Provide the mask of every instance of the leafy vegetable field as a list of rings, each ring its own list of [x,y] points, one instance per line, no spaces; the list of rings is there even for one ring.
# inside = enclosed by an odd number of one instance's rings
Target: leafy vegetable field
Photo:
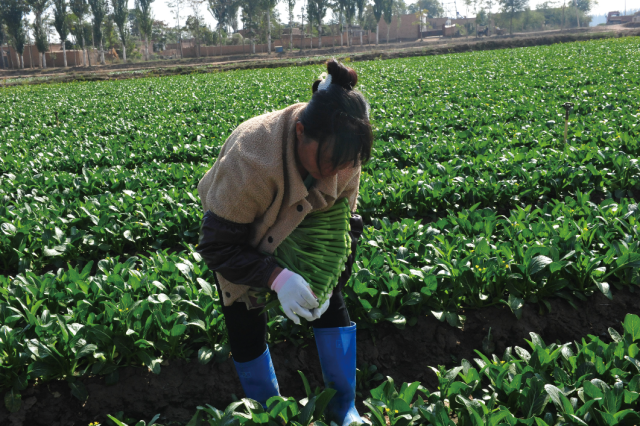
[[[594,296],[612,300],[619,291],[636,298],[640,281],[640,241],[638,230],[640,187],[640,38],[633,37],[530,48],[352,64],[359,74],[359,89],[369,98],[376,139],[372,161],[363,168],[358,210],[367,225],[358,250],[354,276],[345,289],[350,311],[362,334],[387,325],[408,331],[427,316],[444,322],[452,331],[466,327],[470,311],[503,306],[516,322],[528,306],[547,316],[559,298],[578,310]],[[221,146],[237,125],[248,118],[310,99],[310,84],[322,71],[321,67],[300,67],[94,83],[19,87],[0,90],[0,386],[5,406],[0,409],[0,423],[15,411],[36,425],[40,418],[25,408],[24,397],[38,383],[62,379],[80,407],[92,396],[86,380],[97,376],[106,384],[116,383],[124,366],[144,366],[158,375],[169,360],[197,358],[200,364],[228,369],[229,350],[212,274],[194,250],[203,213],[195,186],[215,160]],[[441,390],[410,386],[396,390],[361,364],[362,399],[373,390],[364,410],[375,423],[385,414],[392,424],[445,424],[453,414],[463,425],[522,421],[528,424],[633,424],[637,397],[640,360],[634,316],[628,316],[620,336],[596,337],[567,346],[564,340],[548,345],[536,334],[529,349],[495,355],[485,346],[474,367],[468,362],[453,370],[436,369]],[[270,342],[305,347],[310,332],[272,309],[269,327]],[[304,409],[294,400],[282,401],[283,416],[304,424],[320,418],[321,410]],[[565,144],[564,102],[573,102]],[[70,418],[106,421],[103,413],[92,412]],[[235,416],[244,424],[270,417],[256,412],[254,417]],[[208,401],[189,401],[190,414]],[[229,410],[252,409],[250,402]]]

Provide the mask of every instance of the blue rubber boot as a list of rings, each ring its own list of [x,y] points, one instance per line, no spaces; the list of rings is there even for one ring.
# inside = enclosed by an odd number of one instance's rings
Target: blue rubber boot
[[[352,321],[350,327],[323,328],[314,328],[314,333],[322,369],[325,386],[337,391],[327,407],[327,414],[330,420],[335,422],[339,425],[347,426],[354,422],[364,424],[363,420],[355,408],[356,364],[356,324]]]
[[[243,389],[245,393],[246,397],[258,401],[266,409],[266,401],[271,397],[280,395],[278,384],[268,346],[264,353],[256,359],[246,362],[240,363],[233,360]]]

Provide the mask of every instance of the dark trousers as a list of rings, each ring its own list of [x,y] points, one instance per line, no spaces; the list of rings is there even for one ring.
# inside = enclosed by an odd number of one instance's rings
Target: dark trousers
[[[233,359],[237,362],[246,362],[256,359],[266,351],[267,328],[267,314],[262,312],[262,308],[247,309],[245,304],[241,302],[236,302],[229,306],[222,305],[222,311],[224,315]],[[342,292],[335,290],[330,300],[330,304],[326,312],[318,319],[311,323],[314,328],[325,328],[346,327],[351,325],[350,318],[343,297]],[[218,293],[222,294],[217,281]]]

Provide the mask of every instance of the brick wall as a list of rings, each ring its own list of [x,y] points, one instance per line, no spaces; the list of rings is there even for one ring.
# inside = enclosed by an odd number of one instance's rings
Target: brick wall
[[[246,40],[244,45],[204,46],[200,46],[200,57],[218,56],[222,56],[242,54],[251,54],[251,44]],[[293,39],[293,48],[299,49],[301,45],[308,49],[312,43],[314,48],[318,48],[319,37],[301,39],[303,38],[294,34]],[[322,47],[324,48],[336,46],[340,46],[340,36],[322,36]],[[272,39],[272,52],[275,52],[275,46],[284,46],[285,49],[289,49],[290,43],[290,37],[286,37],[282,39]],[[191,58],[196,57],[195,47],[183,47],[182,51],[184,58]],[[267,52],[267,44],[255,44],[255,53],[263,53]],[[176,49],[168,50],[156,53],[163,56],[170,56],[176,54]],[[360,45],[360,36],[352,36],[352,45],[356,46]],[[369,34],[365,33],[363,36],[363,45],[369,44]],[[343,39],[343,46],[347,45],[346,33]]]
[[[47,68],[60,67],[64,67],[64,59],[60,44],[50,44],[50,51],[45,53]],[[31,68],[31,59],[33,59],[33,68],[41,68],[40,54],[34,45],[26,45],[23,53],[24,69]],[[83,66],[82,54],[82,50],[66,50],[67,67]],[[11,69],[19,69],[19,56],[12,47],[4,46],[2,48],[6,55],[8,49],[9,56],[5,62]],[[88,49],[92,65],[99,63],[100,56],[98,49]],[[105,52],[105,61],[111,61],[112,55]]]

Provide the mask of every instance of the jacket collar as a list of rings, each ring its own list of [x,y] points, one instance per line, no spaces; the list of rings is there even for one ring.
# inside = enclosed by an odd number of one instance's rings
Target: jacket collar
[[[285,174],[285,196],[284,201],[288,207],[306,198],[309,194],[297,169],[295,158],[295,144],[297,140],[295,127],[298,118],[308,103],[298,103],[287,108],[288,116],[288,120],[283,137],[283,156],[285,164],[284,170]],[[311,193],[316,190],[335,200],[337,196],[337,189],[338,179],[336,174],[332,176],[324,178],[315,182],[311,189]],[[325,206],[317,205],[314,209],[321,208]],[[326,207],[326,202],[322,201]]]

